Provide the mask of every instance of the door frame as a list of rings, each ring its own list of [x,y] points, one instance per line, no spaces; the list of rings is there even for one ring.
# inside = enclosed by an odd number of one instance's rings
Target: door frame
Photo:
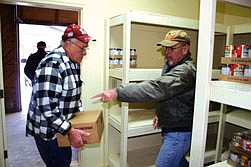
[[[2,51],[2,41],[1,21],[1,12],[0,15],[0,89],[2,98],[1,96],[0,99],[0,135],[1,133],[0,142],[0,166],[6,167],[8,166],[7,151],[6,131],[5,116],[5,111],[4,95],[3,90],[4,92],[3,74]]]
[[[0,98],[0,145],[0,166],[2,167],[6,167],[10,166],[8,164],[7,148],[6,133],[6,124],[5,111],[5,107],[4,98]],[[78,16],[78,21],[80,26],[84,26],[82,24],[83,16],[83,12],[84,4],[79,4],[77,7],[76,4],[71,4],[63,3],[59,5],[58,2],[53,4],[53,2],[47,2],[49,3],[43,2],[39,3],[39,4],[35,2],[30,2],[28,3],[22,3],[19,4],[24,6],[24,5],[29,6],[42,8],[41,7],[47,8],[67,10],[71,10],[78,11],[79,15]],[[0,90],[4,91],[3,73],[2,58],[2,42],[1,23],[1,17],[0,18]],[[18,5],[19,3],[16,1],[12,3],[4,2],[0,2],[0,3],[5,4],[11,4]],[[81,160],[79,160],[81,167]],[[19,34],[19,33],[20,32],[16,33]],[[80,159],[82,158],[80,157],[79,157]],[[1,12],[0,15],[1,16]]]

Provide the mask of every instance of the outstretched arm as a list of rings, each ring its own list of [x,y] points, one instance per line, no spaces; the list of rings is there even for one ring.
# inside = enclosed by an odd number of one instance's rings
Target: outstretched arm
[[[103,92],[99,93],[92,97],[93,98],[100,98],[101,101],[106,103],[111,101],[112,100],[117,98],[118,96],[117,89],[109,89],[111,90],[107,90]]]

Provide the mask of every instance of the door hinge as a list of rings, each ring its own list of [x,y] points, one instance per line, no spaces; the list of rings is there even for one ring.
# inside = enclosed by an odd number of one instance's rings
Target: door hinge
[[[3,98],[4,94],[3,96],[3,90],[0,90],[0,98]]]
[[[8,151],[6,150],[4,150],[4,159],[7,159],[8,157]]]

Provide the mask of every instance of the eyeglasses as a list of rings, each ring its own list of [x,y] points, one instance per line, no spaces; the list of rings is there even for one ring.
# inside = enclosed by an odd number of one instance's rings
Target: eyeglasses
[[[163,49],[166,50],[173,51],[186,45],[180,45],[182,46],[174,47],[169,47],[163,46]]]
[[[74,42],[70,40],[69,41],[80,49],[82,50],[80,51],[86,51],[90,49],[87,47],[82,47],[78,45]]]

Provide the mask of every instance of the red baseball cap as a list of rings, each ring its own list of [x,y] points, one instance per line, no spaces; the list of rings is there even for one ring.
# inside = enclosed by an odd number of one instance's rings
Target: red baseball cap
[[[64,34],[62,36],[62,40],[65,40],[71,38],[75,38],[85,43],[88,43],[90,41],[95,41],[95,39],[94,39],[88,35],[86,31],[83,29],[81,29],[79,25],[75,24],[71,24],[69,25],[68,25],[64,32]]]

